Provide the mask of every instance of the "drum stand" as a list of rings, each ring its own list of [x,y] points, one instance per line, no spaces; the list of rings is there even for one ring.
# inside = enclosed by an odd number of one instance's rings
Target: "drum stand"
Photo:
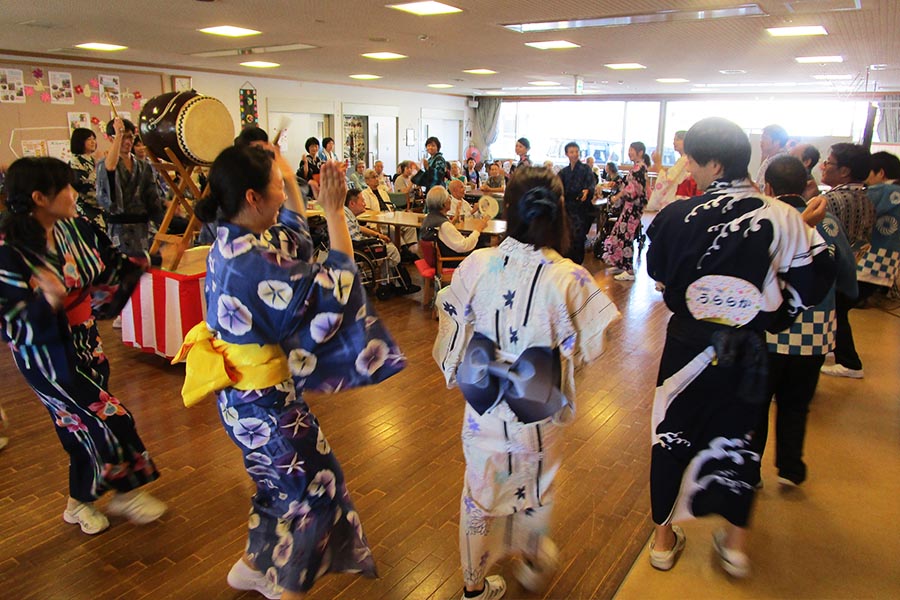
[[[192,164],[185,167],[170,148],[164,148],[170,162],[168,163],[159,160],[148,148],[147,153],[152,165],[160,174],[173,192],[173,199],[165,214],[149,253],[161,252],[163,259],[162,267],[167,270],[176,270],[184,253],[191,245],[195,235],[200,230],[200,223],[194,212],[192,202],[200,198],[202,194],[191,177],[197,166]],[[167,234],[168,229],[180,206],[190,218],[187,227],[183,235]],[[180,178],[177,184],[171,172],[175,172]],[[186,192],[190,192],[191,199],[186,196]]]

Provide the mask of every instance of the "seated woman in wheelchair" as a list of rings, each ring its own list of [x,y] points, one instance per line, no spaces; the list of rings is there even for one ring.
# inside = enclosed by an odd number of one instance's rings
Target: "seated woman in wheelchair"
[[[354,247],[358,246],[357,242],[364,242],[368,240],[378,240],[384,246],[386,253],[386,260],[390,271],[398,273],[400,284],[395,286],[394,292],[403,295],[415,293],[421,290],[420,286],[412,284],[408,271],[400,265],[401,259],[400,253],[388,236],[372,228],[359,224],[357,216],[366,211],[366,204],[359,189],[348,189],[346,194],[344,211],[351,239],[354,243]]]
[[[435,242],[442,256],[460,256],[469,254],[478,244],[480,234],[487,224],[488,219],[482,218],[472,221],[472,231],[466,236],[462,235],[451,222],[447,215],[451,208],[451,198],[447,190],[441,186],[435,186],[427,193],[425,203],[428,212],[420,228],[419,239]]]

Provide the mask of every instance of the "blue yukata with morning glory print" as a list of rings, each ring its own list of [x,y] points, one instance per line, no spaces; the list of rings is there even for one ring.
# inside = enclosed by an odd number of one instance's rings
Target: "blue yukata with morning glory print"
[[[243,454],[245,467],[256,486],[249,521],[248,555],[269,580],[291,591],[308,591],[318,577],[327,572],[356,572],[375,577],[375,565],[339,464],[315,417],[301,397],[303,390],[333,392],[383,381],[405,367],[404,357],[367,301],[352,258],[332,250],[323,265],[310,261],[313,248],[305,218],[283,208],[278,223],[259,236],[232,223],[220,223],[209,255],[206,284],[207,326],[223,341],[234,344],[280,344],[292,376],[274,387],[245,391],[228,388],[217,393],[219,411],[226,431]]]
[[[575,369],[592,361],[602,353],[605,329],[620,316],[614,304],[598,287],[588,271],[550,249],[538,249],[508,236],[498,247],[476,250],[458,266],[449,286],[440,291],[437,301],[441,326],[432,352],[450,388],[456,385],[456,374],[470,340],[476,332],[492,340],[498,348],[497,359],[512,363],[529,347],[559,348],[561,379],[557,384],[569,402],[553,416],[531,423],[522,423],[503,400],[480,414],[460,397],[464,410],[462,438],[466,469],[460,508],[460,539],[463,576],[466,583],[478,587],[494,562],[514,553],[534,558],[541,539],[549,534],[555,476],[560,466],[559,441],[564,433],[563,425],[575,415]]]

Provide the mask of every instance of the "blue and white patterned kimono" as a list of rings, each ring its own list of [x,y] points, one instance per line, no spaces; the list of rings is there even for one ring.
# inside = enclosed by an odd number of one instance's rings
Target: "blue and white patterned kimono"
[[[207,288],[207,324],[220,340],[235,344],[280,344],[289,363],[291,378],[269,388],[247,391],[227,388],[217,394],[221,417],[227,431],[244,456],[245,467],[258,488],[252,499],[247,552],[259,570],[278,585],[292,591],[306,591],[325,572],[360,572],[373,578],[377,571],[339,465],[316,419],[302,399],[302,390],[335,391],[382,381],[406,366],[403,356],[367,302],[352,258],[332,250],[324,264],[310,263],[313,248],[306,221],[296,213],[283,209],[278,223],[260,236],[232,223],[220,223],[208,259]]]

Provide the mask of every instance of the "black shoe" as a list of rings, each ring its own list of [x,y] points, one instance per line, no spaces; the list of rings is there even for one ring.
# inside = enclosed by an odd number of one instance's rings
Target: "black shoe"
[[[401,286],[395,286],[394,290],[397,295],[408,295],[416,293],[421,291],[421,287],[415,284],[411,284],[405,287]]]
[[[394,286],[384,285],[379,285],[375,291],[375,296],[380,300],[385,300],[391,297],[396,293],[396,289]]]

